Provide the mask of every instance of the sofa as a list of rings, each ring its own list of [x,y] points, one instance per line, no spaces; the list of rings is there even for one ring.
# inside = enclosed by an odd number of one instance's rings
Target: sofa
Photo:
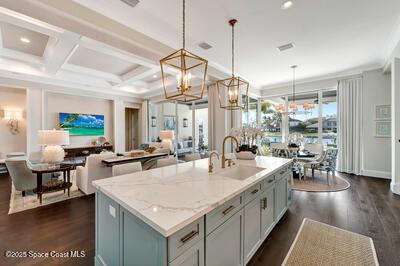
[[[102,160],[107,159],[116,158],[115,154],[111,152],[105,152],[107,153],[96,154],[92,154],[87,157],[85,166],[81,166],[77,167],[76,172],[76,182],[78,187],[81,191],[87,195],[95,192],[96,190],[94,186],[92,185],[92,181],[105,178],[112,177],[112,168],[107,166],[103,165]]]

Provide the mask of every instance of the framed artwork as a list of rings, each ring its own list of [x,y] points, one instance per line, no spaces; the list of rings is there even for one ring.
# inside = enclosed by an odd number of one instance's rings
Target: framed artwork
[[[389,121],[376,121],[375,124],[375,136],[378,137],[390,138],[391,136],[391,122]]]
[[[156,127],[157,125],[157,121],[155,116],[152,116],[151,119],[151,127]]]
[[[176,117],[174,116],[164,116],[164,130],[170,130],[175,131],[176,129]]]
[[[183,127],[186,127],[184,128],[188,127],[188,119],[187,118],[183,118]]]
[[[375,105],[375,120],[391,120],[391,105]]]

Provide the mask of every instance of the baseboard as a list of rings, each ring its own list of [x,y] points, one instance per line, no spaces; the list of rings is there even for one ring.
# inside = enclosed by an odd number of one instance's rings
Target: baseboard
[[[371,177],[387,179],[391,179],[391,172],[378,171],[372,170],[363,170],[361,171],[362,175]]]
[[[392,182],[391,185],[391,191],[396,194],[400,195],[400,183],[396,183]]]

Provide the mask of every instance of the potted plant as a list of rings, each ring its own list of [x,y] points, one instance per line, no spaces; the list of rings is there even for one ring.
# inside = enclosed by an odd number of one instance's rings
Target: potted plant
[[[232,129],[232,130],[230,134],[236,137],[240,142],[240,146],[238,149],[239,153],[238,151],[236,154],[237,159],[254,159],[258,152],[257,139],[262,136],[262,130],[254,126],[244,126],[246,127]]]

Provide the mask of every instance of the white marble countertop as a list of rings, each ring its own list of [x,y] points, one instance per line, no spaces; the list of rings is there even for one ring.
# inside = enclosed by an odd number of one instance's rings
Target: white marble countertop
[[[120,176],[93,181],[93,185],[100,191],[118,203],[123,207],[142,220],[161,234],[166,237],[171,235],[247,189],[281,167],[290,163],[292,160],[280,158],[258,156],[255,160],[236,160],[236,165],[251,165],[265,169],[244,180],[239,180],[218,175],[218,172],[225,170],[220,168],[220,162],[214,159],[214,173],[208,174],[208,159],[204,159]]]

